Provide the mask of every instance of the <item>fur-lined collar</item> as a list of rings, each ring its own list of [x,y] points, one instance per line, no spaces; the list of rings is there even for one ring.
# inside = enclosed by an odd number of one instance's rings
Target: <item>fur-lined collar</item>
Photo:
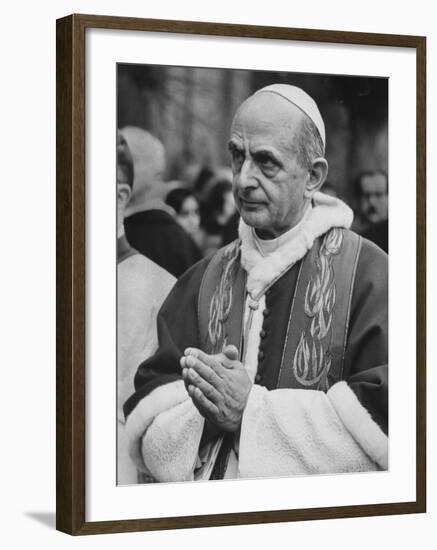
[[[239,229],[239,233],[241,241],[241,262],[248,275],[247,282],[247,289],[250,295],[254,300],[258,300],[269,286],[280,277],[298,261],[312,248],[315,239],[327,232],[330,228],[337,227],[349,228],[353,219],[353,212],[345,203],[338,199],[319,192],[313,196],[313,205],[310,211],[292,233],[290,240],[286,239],[277,249],[265,256],[262,256],[256,245],[252,232],[252,228],[247,225],[241,219]]]

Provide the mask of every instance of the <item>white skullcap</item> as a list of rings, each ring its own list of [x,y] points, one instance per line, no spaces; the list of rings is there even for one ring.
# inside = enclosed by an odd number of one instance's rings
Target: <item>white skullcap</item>
[[[273,84],[259,90],[253,95],[257,95],[261,93],[275,93],[296,106],[308,116],[312,120],[318,131],[322,140],[324,147],[326,146],[325,126],[316,102],[304,91],[298,87],[286,84]]]

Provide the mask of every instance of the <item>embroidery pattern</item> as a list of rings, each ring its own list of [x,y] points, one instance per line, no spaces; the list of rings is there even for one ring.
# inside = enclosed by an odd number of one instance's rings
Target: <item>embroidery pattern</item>
[[[233,297],[233,285],[235,270],[238,266],[237,261],[239,254],[240,245],[239,241],[235,241],[225,249],[222,260],[222,269],[219,281],[211,300],[209,311],[208,335],[211,348],[210,352],[220,352],[226,344],[226,339],[224,331],[224,324],[228,317],[231,310]]]
[[[306,329],[302,331],[293,361],[293,371],[297,381],[304,386],[310,386],[318,384],[318,388],[327,391],[328,387],[328,382],[327,378],[331,365],[330,345],[331,341],[331,328],[333,312],[336,300],[336,293],[333,264],[334,256],[340,252],[343,241],[343,232],[338,228],[333,228],[325,235],[315,259],[315,274],[310,279],[306,289],[304,307],[305,313],[308,318]]]

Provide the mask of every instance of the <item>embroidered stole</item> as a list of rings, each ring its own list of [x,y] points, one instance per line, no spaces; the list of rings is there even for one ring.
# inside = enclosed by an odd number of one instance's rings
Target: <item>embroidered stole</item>
[[[291,309],[278,380],[277,388],[301,388],[321,390],[327,392],[332,385],[342,379],[342,374],[347,338],[351,301],[356,269],[361,247],[361,237],[354,233],[335,228],[327,232],[313,247],[308,253],[301,264]]]
[[[355,233],[334,227],[316,241],[301,263],[300,269],[292,302],[277,384],[277,388],[296,388],[326,391],[335,383],[341,380],[347,339],[351,301],[356,270],[361,247],[361,238]],[[208,353],[219,353],[226,344],[234,344],[243,354],[243,325],[246,290],[246,274],[239,261],[241,241],[237,240],[217,252],[212,259],[202,279],[198,302],[198,323],[201,346]],[[218,441],[214,459],[216,463],[209,479],[220,479],[224,476],[232,438],[227,434],[224,445],[222,438]]]

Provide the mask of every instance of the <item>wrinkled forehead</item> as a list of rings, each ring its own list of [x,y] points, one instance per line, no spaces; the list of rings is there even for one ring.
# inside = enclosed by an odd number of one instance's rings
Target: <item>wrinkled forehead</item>
[[[297,107],[276,94],[268,93],[261,93],[250,97],[241,104],[234,117],[231,128],[231,137],[241,138],[261,135],[266,138],[277,139],[290,139],[294,137],[296,133],[300,128],[304,115],[302,111]]]

